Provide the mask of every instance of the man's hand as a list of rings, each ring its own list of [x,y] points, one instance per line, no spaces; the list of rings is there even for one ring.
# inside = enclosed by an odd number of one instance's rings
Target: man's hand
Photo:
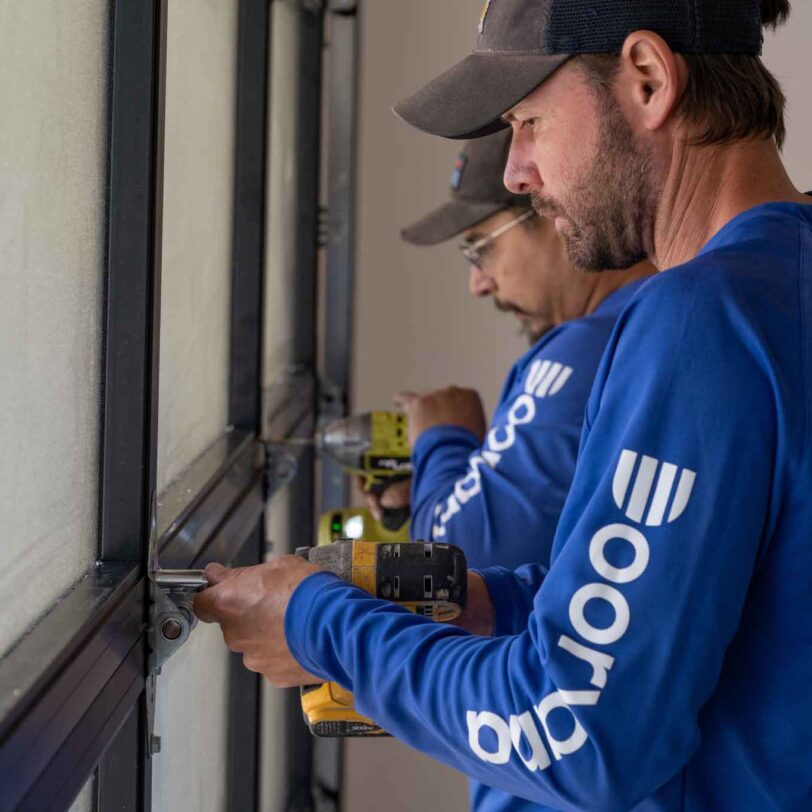
[[[409,439],[412,449],[421,434],[432,427],[443,425],[454,425],[469,430],[481,441],[485,439],[486,427],[486,420],[480,396],[476,390],[453,386],[421,394],[410,392],[403,392],[395,397],[395,403],[400,406],[408,417],[409,425]]]
[[[492,602],[484,580],[478,573],[468,572],[468,585],[466,607],[462,614],[452,623],[472,634],[483,636],[492,636],[494,624]]]
[[[364,501],[368,510],[379,523],[383,521],[384,509],[398,509],[410,505],[411,478],[400,480],[390,485],[380,494],[375,494],[364,491],[364,477],[358,477],[358,486],[362,490]]]
[[[288,649],[284,629],[285,614],[289,600],[297,586],[307,577],[321,568],[297,556],[285,555],[269,563],[244,568],[228,569],[218,564],[209,564],[204,571],[211,586],[197,595],[194,604],[195,614],[205,623],[216,622],[220,624],[226,644],[231,650],[243,654],[244,667],[261,674],[279,688],[323,682],[301,668]]]

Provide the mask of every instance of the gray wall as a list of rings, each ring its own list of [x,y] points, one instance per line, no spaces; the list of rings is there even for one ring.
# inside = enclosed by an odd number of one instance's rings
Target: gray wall
[[[364,4],[359,169],[358,263],[357,270],[354,401],[355,408],[389,407],[392,394],[403,388],[425,389],[453,383],[480,387],[489,406],[494,406],[504,373],[524,347],[511,318],[497,313],[490,302],[470,300],[467,291],[468,269],[454,242],[432,249],[410,247],[399,240],[399,229],[445,200],[459,144],[422,135],[397,119],[390,111],[392,104],[471,50],[480,0],[373,0]]]
[[[161,737],[161,752],[153,760],[153,812],[223,812],[227,807],[228,686],[229,666],[228,657],[219,626],[198,624],[183,649],[163,667],[156,694],[155,733]]]
[[[268,171],[268,202],[267,215],[264,359],[263,381],[269,387],[293,360],[292,334],[293,326],[293,278],[295,273],[296,195],[297,182],[295,157],[298,135],[295,111],[298,93],[298,13],[293,4],[280,0],[274,0],[271,6],[271,46],[269,128],[271,141]],[[288,694],[262,681],[261,778],[260,808],[265,812],[280,812],[284,809],[287,784],[286,770],[285,709]],[[283,489],[272,500],[266,513],[266,538],[275,552],[284,551],[287,542],[290,517],[288,489]]]

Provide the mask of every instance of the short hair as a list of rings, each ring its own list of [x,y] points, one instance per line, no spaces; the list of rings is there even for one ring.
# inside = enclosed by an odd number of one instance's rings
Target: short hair
[[[696,128],[688,142],[695,146],[722,144],[747,139],[774,139],[779,149],[783,146],[786,135],[785,111],[786,98],[778,82],[758,56],[717,54],[707,55],[683,54],[689,70],[687,86],[676,111]],[[604,90],[608,88],[619,66],[619,57],[615,53],[578,56],[577,61],[593,85]],[[774,29],[787,20],[791,10],[789,0],[761,0],[762,24]]]

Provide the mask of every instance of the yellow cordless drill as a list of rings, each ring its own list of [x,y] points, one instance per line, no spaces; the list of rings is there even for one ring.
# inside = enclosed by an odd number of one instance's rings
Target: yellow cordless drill
[[[408,440],[408,423],[405,415],[386,411],[373,411],[337,420],[318,430],[312,438],[293,438],[280,441],[269,441],[269,445],[286,446],[314,445],[319,453],[340,465],[346,472],[359,475],[362,479],[365,493],[380,494],[392,484],[409,478],[412,472],[411,451]],[[401,531],[409,518],[409,507],[383,509],[383,527],[389,531]]]
[[[305,548],[297,553],[377,597],[395,602],[420,615],[443,622],[455,619],[464,610],[467,594],[467,569],[463,552],[458,548],[447,544],[420,542],[391,543],[354,540],[331,541],[339,520],[346,523],[366,511],[329,511],[322,520],[320,542],[325,542],[321,547]],[[306,723],[313,734],[322,737],[372,736],[388,735],[379,726],[356,711],[353,694],[333,682],[320,685],[303,687],[301,691],[302,708]]]
[[[360,475],[364,481],[364,490],[369,493],[379,494],[392,484],[408,478],[412,473],[411,454],[408,439],[408,423],[405,415],[386,411],[374,411],[338,420],[328,425],[317,433],[314,442],[321,453],[337,462],[348,472]],[[382,524],[385,530],[398,531],[403,529],[409,517],[409,508],[384,508]]]

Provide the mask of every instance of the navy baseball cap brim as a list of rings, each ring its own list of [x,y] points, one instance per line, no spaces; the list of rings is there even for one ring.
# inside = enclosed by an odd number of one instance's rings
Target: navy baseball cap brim
[[[407,123],[427,133],[453,139],[471,139],[494,133],[507,127],[500,117],[540,85],[569,59],[570,55],[553,55],[474,52],[397,105],[393,111]]]
[[[419,246],[434,246],[465,232],[494,215],[509,207],[504,203],[474,203],[462,200],[452,200],[444,204],[412,225],[401,230],[401,237],[408,243]]]
[[[398,105],[394,111],[407,122],[424,131],[449,138],[474,138],[497,131],[504,126],[500,117],[539,86],[571,57],[586,54],[619,54],[630,32],[644,30],[659,33],[676,53],[688,54],[760,54],[762,42],[761,0],[579,0],[486,0],[480,16],[477,42],[473,53]]]

